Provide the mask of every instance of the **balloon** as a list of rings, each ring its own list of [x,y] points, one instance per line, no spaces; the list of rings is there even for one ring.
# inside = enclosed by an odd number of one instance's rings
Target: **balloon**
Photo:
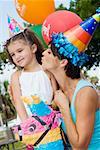
[[[44,40],[42,34],[42,25],[34,25],[30,27],[31,30],[35,32],[38,37],[41,41],[41,42],[46,49],[47,47],[47,45]]]
[[[51,14],[47,17],[43,23],[42,30],[42,34],[44,39],[46,43],[49,43],[51,41],[51,37],[52,33],[64,32],[81,23],[82,21],[82,19],[76,14],[72,12],[64,10],[59,10],[61,11],[57,11]]]
[[[16,9],[21,18],[22,18],[28,22],[32,24],[42,24],[46,17],[50,14],[55,11],[54,2],[54,0],[15,0],[15,3]]]

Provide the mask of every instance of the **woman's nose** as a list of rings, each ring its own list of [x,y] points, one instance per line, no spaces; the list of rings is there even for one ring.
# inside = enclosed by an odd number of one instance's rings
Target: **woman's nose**
[[[43,52],[43,56],[45,56],[52,53],[51,49],[49,48]]]

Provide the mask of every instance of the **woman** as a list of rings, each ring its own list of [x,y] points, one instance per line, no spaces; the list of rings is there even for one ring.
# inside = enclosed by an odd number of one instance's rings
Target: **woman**
[[[82,79],[81,74],[81,67],[89,60],[87,55],[85,54],[84,49],[84,43],[80,46],[79,44],[75,45],[78,42],[74,40],[77,40],[77,38],[79,43],[82,39],[81,43],[86,40],[85,39],[86,35],[91,31],[92,32],[91,28],[92,26],[94,30],[93,24],[98,24],[97,22],[97,18],[99,18],[99,14],[94,16],[90,19],[94,22],[88,21],[84,23],[84,21],[77,29],[77,27],[70,31],[65,34],[60,33],[52,35],[52,39],[50,47],[51,49],[46,50],[43,54],[42,63],[44,68],[48,70],[53,74],[57,81],[61,89],[61,90],[55,92],[55,96],[54,98],[56,103],[60,109],[61,112],[63,116],[64,121],[62,125],[66,132],[73,149],[76,150],[99,150],[100,148],[100,104],[99,100],[98,95],[94,86],[86,80]],[[82,33],[78,35],[76,34],[80,33],[80,28]],[[91,23],[91,25],[90,26],[87,24]],[[86,29],[88,30],[83,30]],[[87,31],[88,33],[85,32]]]

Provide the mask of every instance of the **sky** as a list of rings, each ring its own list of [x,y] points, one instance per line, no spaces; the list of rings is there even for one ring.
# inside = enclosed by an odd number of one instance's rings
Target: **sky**
[[[8,26],[7,19],[7,15],[9,15],[17,21],[18,21],[18,23],[22,25],[23,21],[24,22],[26,21],[22,19],[18,14],[15,7],[15,0],[0,0],[0,42],[4,42],[5,40],[9,38]],[[68,8],[69,6],[69,1],[71,0],[54,0],[55,4],[55,7],[58,7],[61,3],[65,5],[64,6]]]

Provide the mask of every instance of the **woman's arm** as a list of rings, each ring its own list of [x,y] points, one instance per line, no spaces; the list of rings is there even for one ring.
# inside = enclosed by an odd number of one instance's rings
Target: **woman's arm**
[[[23,103],[21,99],[19,98],[21,98],[21,94],[19,80],[19,73],[17,70],[16,72],[12,74],[11,78],[11,82],[10,87],[11,85],[12,99],[13,103],[19,116],[21,120],[22,121],[26,120],[28,117],[28,116]]]
[[[90,87],[86,87],[86,88],[81,89],[77,95],[77,96],[75,104],[76,114],[76,121],[75,125],[72,119],[70,112],[69,103],[65,95],[60,91],[55,95],[55,101],[57,105],[58,105],[63,116],[66,127],[67,134],[70,142],[73,148],[80,149],[87,149],[88,146],[91,139],[92,133],[93,133],[95,117],[95,113],[97,105],[97,95],[95,91],[95,90]]]

